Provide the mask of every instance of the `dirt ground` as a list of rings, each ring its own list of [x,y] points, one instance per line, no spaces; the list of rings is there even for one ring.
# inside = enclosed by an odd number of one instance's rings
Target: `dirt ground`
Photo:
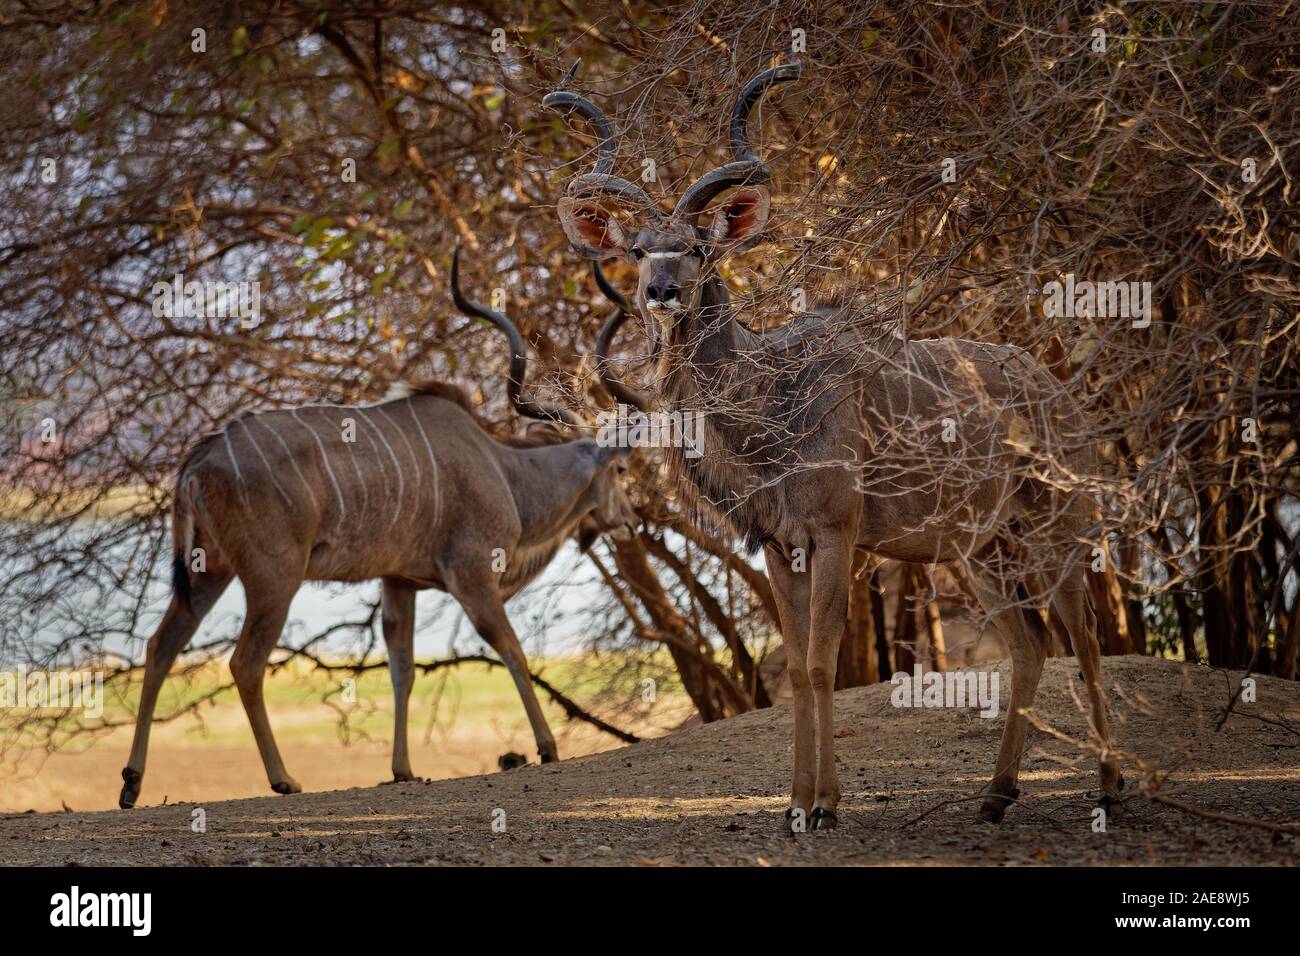
[[[837,753],[844,794],[838,830],[791,836],[783,822],[791,760],[791,710],[785,705],[600,754],[486,775],[423,783],[90,813],[31,813],[0,816],[0,865],[174,864],[178,865],[465,864],[584,865],[1017,864],[1295,865],[1300,844],[1296,835],[1202,819],[1138,795],[1138,770],[1128,764],[1126,813],[1103,833],[1093,831],[1094,764],[1066,742],[1034,733],[1021,772],[1022,798],[998,828],[977,821],[975,794],[991,770],[1002,724],[966,709],[910,709],[891,706],[889,684],[843,691],[836,697]],[[1279,823],[1300,821],[1300,685],[1258,677],[1258,698],[1216,732],[1214,719],[1240,676],[1135,656],[1104,661],[1118,746],[1171,772],[1162,792],[1204,810]],[[1085,733],[1074,660],[1050,659],[1035,708],[1040,718],[1076,738]],[[1004,701],[1010,686],[1006,662],[983,667],[1000,671]],[[201,808],[207,832],[193,833],[192,822]],[[162,799],[146,779],[146,799]]]
[[[186,720],[154,726],[141,805],[190,803],[205,805],[269,793],[266,775],[241,705],[236,704],[204,711],[202,725]],[[89,749],[23,753],[21,761],[0,759],[0,818],[17,811],[116,810],[123,766],[130,751],[133,727],[130,723],[98,738]],[[317,703],[294,705],[281,701],[268,707],[285,765],[306,790],[321,791],[372,786],[391,778],[391,711],[385,706],[364,737],[345,744],[337,736],[332,711]],[[517,697],[507,695],[489,721],[478,703],[473,714],[461,714],[446,733],[427,731],[427,706],[414,706],[410,737],[414,773],[436,779],[459,778],[497,771],[499,756],[511,752],[537,757],[535,741]],[[585,755],[623,746],[621,742],[585,723],[565,721],[558,708],[550,708],[551,723],[562,755]],[[686,716],[685,706],[667,706],[663,723],[624,721],[628,729],[644,736],[656,736]]]

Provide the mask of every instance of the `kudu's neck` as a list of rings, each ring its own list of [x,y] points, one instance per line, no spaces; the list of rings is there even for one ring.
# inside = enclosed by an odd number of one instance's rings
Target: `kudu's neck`
[[[759,346],[759,338],[736,321],[728,290],[714,267],[704,278],[696,306],[680,318],[669,347],[665,350],[660,372],[662,390],[676,407],[693,407],[702,403],[711,404],[726,397],[736,378],[738,356]]]
[[[561,539],[570,532],[591,506],[589,493],[598,463],[592,452],[593,439],[581,439],[560,444],[527,448],[496,444],[496,456],[508,483],[521,524],[521,544],[529,547]]]

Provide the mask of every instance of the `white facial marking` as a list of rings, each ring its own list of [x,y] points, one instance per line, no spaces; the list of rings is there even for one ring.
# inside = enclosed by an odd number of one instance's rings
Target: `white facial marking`
[[[680,300],[675,298],[669,300],[647,299],[646,304],[647,310],[653,313],[670,313],[680,311],[682,307]]]
[[[667,252],[652,252],[648,253],[648,257],[652,259],[676,259],[686,254],[686,251]]]

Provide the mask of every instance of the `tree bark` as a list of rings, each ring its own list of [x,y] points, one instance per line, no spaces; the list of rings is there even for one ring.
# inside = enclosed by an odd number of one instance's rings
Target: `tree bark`
[[[850,582],[849,612],[844,637],[840,646],[836,675],[836,689],[872,684],[880,681],[875,625],[871,602],[872,574],[866,574]]]

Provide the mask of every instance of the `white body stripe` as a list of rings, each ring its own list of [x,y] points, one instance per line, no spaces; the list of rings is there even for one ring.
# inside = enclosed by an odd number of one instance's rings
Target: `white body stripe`
[[[422,485],[422,469],[414,448],[400,426],[382,406],[376,406],[377,411],[390,421],[406,446],[411,456],[416,478],[416,496],[418,501],[419,490]]]
[[[404,479],[402,475],[400,465],[392,448],[379,426],[373,423],[365,413],[364,409],[358,408],[357,411],[378,434],[395,466],[399,483],[398,494],[398,507],[393,508],[389,527],[391,528],[396,521],[400,513],[400,506],[404,493]]]
[[[324,446],[315,430],[306,422],[302,420],[298,413],[299,409],[291,409],[290,413],[293,418],[309,430],[321,454],[328,475],[335,491],[340,511],[340,521],[346,514],[346,508],[340,486],[328,459]]]
[[[278,479],[274,469],[256,441],[246,422],[242,419],[237,419],[235,423],[242,425],[245,434],[259,456],[279,493],[290,506],[294,503]]]
[[[440,504],[438,480],[438,468],[433,449],[427,434],[414,410],[414,403],[410,401],[408,395],[408,409],[414,422],[419,430],[431,463],[434,501],[434,512],[432,520],[436,525],[440,514]]]
[[[353,465],[354,471],[356,473],[362,497],[359,516],[363,524],[368,506],[368,488],[357,459],[354,434],[354,442],[344,442],[349,446],[349,459]],[[351,408],[339,405],[339,410],[346,412],[355,410]],[[339,423],[341,430],[342,424],[345,416]]]
[[[310,484],[301,470],[293,453],[285,441],[276,431],[262,422],[264,428],[279,441],[296,473],[304,485],[313,503],[313,507],[319,509],[319,503]]]
[[[240,495],[246,507],[249,505],[248,493],[243,481],[240,467],[234,454],[229,434],[229,429],[228,427],[222,431],[222,435],[229,459],[234,469],[236,482],[240,492]]]

